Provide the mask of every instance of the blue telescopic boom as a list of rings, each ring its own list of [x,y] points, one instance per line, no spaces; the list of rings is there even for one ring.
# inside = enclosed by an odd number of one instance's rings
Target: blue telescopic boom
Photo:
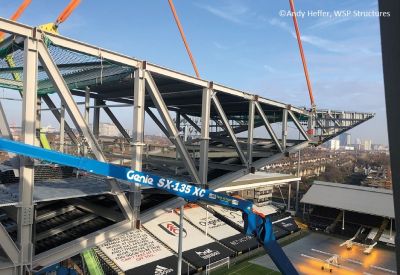
[[[261,242],[273,261],[281,272],[286,275],[298,274],[294,267],[275,239],[273,232],[272,223],[269,217],[262,217],[253,212],[253,204],[249,201],[236,198],[222,194],[190,184],[184,181],[179,181],[149,173],[132,170],[127,167],[99,161],[84,157],[79,157],[58,152],[1,138],[0,139],[0,150],[10,152],[28,157],[68,166],[99,175],[110,177],[162,190],[182,198],[190,202],[204,202],[231,208],[239,210],[243,213],[244,225],[243,233],[255,237]]]

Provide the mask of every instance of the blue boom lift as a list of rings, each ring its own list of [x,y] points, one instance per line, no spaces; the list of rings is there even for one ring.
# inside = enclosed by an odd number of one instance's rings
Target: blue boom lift
[[[244,222],[244,227],[241,231],[247,235],[256,237],[262,245],[280,271],[286,275],[296,275],[298,273],[282,249],[277,242],[273,233],[271,218],[253,210],[253,205],[251,202],[222,194],[184,182],[158,176],[153,174],[132,170],[127,167],[107,163],[84,157],[79,157],[45,149],[2,138],[0,138],[0,150],[10,152],[32,158],[44,160],[50,162],[69,166],[103,176],[110,177],[163,190],[191,202],[199,203],[203,202],[241,210]]]

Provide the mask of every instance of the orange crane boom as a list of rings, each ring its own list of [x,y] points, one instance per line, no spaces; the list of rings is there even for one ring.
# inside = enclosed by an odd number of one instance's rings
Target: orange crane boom
[[[25,10],[29,5],[31,2],[31,0],[24,0],[22,4],[20,5],[16,11],[11,17],[10,19],[14,21],[18,20],[19,18]],[[2,41],[4,37],[5,33],[4,32],[0,32],[0,41]]]
[[[314,112],[315,108],[315,103],[313,94],[312,87],[309,75],[305,56],[302,44],[300,32],[297,19],[296,12],[294,4],[294,0],[289,0],[292,16],[293,21],[295,29],[297,40],[301,57],[305,76],[306,80],[312,109]]]
[[[82,1],[80,0],[71,0],[69,4],[67,6],[60,14],[55,21],[56,22],[44,24],[39,27],[43,30],[57,34],[58,34],[58,26],[62,23],[66,21],[67,19],[80,3]]]
[[[188,54],[197,78],[200,78],[196,63],[192,54],[189,46],[184,33],[183,28],[181,24],[174,5],[172,0],[168,0],[169,4],[170,7],[174,17],[175,21],[180,32],[181,36],[182,39]]]
[[[71,0],[67,7],[66,7],[58,17],[56,21],[56,22],[57,27],[59,24],[64,22],[70,15],[80,3],[81,0]]]

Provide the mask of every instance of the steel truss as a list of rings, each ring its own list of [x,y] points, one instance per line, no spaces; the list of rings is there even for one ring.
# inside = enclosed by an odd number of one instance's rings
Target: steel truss
[[[0,78],[0,84],[9,85],[11,80],[23,92],[23,143],[34,144],[39,121],[36,112],[38,98],[44,101],[61,126],[60,144],[64,144],[64,130],[74,144],[85,147],[88,155],[103,162],[107,160],[98,142],[100,118],[100,107],[106,112],[131,147],[131,166],[135,171],[144,169],[143,162],[156,168],[163,163],[172,178],[176,173],[192,182],[215,189],[244,175],[263,167],[268,163],[284,157],[305,147],[317,145],[373,117],[371,113],[338,112],[318,110],[315,115],[308,110],[275,101],[181,73],[117,53],[18,23],[0,18],[0,30],[11,35],[0,44],[0,48],[16,43],[24,48],[23,81]],[[0,245],[11,260],[4,267],[17,268],[19,275],[37,266],[46,266],[77,254],[83,249],[97,245],[120,233],[140,226],[140,221],[144,221],[183,204],[183,199],[169,200],[140,215],[141,195],[140,186],[132,186],[128,198],[113,179],[108,179],[114,197],[123,213],[125,220],[73,241],[35,255],[32,235],[34,206],[33,201],[34,177],[33,162],[23,158],[20,165],[20,202],[18,208],[18,244],[14,243],[4,228],[0,226]],[[58,47],[111,62],[131,69],[133,73],[110,84],[73,87],[61,69],[74,64],[56,64],[46,44],[49,40]],[[162,156],[144,156],[145,113],[151,118],[174,145],[178,158]],[[133,106],[133,136],[127,133],[107,102],[123,103]],[[37,97],[38,71],[44,71],[63,105],[58,108],[47,94]],[[199,138],[185,141],[180,134],[179,117],[185,118],[200,134]],[[1,135],[11,137],[5,114],[0,108]],[[85,116],[81,112],[73,96],[85,97]],[[263,127],[270,137],[261,139],[254,137],[254,130]],[[293,124],[300,137],[293,138],[288,135],[288,124]],[[68,113],[79,136],[65,120],[64,109]],[[93,129],[89,127],[89,108],[93,108]],[[171,112],[178,113],[175,123]],[[89,106],[90,98],[94,98],[94,106]],[[199,118],[200,125],[194,122],[193,117]],[[108,88],[113,93],[105,93]],[[114,93],[113,84],[117,85]],[[239,135],[246,132],[245,137]],[[94,63],[89,66],[99,66]]]

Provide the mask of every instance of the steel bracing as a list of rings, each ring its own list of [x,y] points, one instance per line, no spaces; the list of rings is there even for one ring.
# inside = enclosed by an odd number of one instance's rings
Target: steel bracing
[[[24,143],[35,144],[40,121],[37,110],[37,102],[44,102],[60,124],[60,144],[64,145],[66,137],[78,148],[77,153],[105,162],[109,161],[99,142],[100,109],[103,109],[121,133],[130,150],[128,156],[121,155],[127,165],[138,171],[147,170],[186,180],[213,189],[220,187],[271,162],[309,146],[316,146],[373,117],[373,113],[346,112],[319,110],[314,113],[309,110],[272,100],[178,72],[144,61],[8,20],[0,18],[0,30],[10,34],[0,45],[0,86],[22,92],[23,99],[22,130]],[[98,231],[35,254],[34,211],[33,197],[34,185],[34,163],[28,159],[22,158],[20,164],[20,191],[18,209],[18,237],[16,244],[0,226],[0,246],[11,261],[0,265],[0,269],[21,274],[39,266],[46,266],[72,256],[89,247],[97,245],[120,233],[140,226],[140,221],[146,221],[165,211],[178,207],[184,203],[182,199],[174,198],[161,202],[144,212],[140,213],[142,198],[140,186],[132,185],[127,195],[112,177],[107,179],[112,194],[122,213],[123,220]],[[150,118],[173,144],[173,152],[145,152],[144,132]],[[118,107],[133,108],[133,125],[124,125],[112,110]],[[181,119],[188,121],[198,134],[186,140],[181,133]],[[11,137],[5,113],[0,110],[1,136]],[[11,68],[2,60],[11,53],[15,59],[16,66]],[[85,101],[83,112],[78,108],[77,96]],[[22,79],[13,79],[12,73],[23,72]],[[91,109],[93,113],[92,127],[89,123]],[[73,124],[64,121],[67,113]],[[127,134],[126,128],[133,128],[132,135]]]

